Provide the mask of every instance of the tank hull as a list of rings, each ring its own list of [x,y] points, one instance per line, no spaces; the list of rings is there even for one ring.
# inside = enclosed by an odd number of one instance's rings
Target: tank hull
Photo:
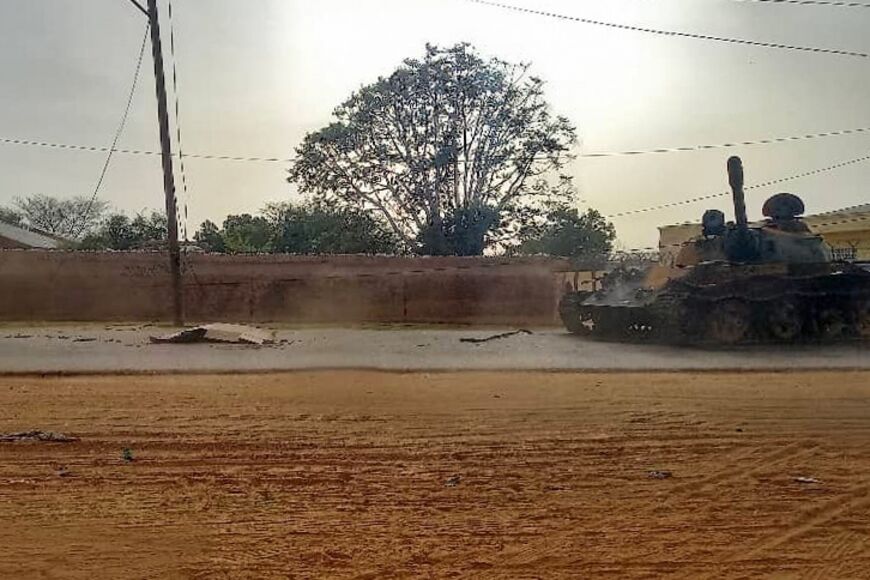
[[[794,264],[737,264],[726,262],[701,263],[654,289],[642,284],[615,284],[595,292],[568,292],[560,302],[560,315],[567,329],[575,334],[604,339],[702,344],[728,344],[870,340],[870,271],[856,265],[840,263]]]

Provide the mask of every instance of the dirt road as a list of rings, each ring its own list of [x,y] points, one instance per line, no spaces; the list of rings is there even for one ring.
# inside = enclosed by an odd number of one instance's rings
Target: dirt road
[[[262,346],[202,344],[166,345],[150,344],[149,336],[165,334],[171,329],[136,325],[72,325],[18,326],[0,324],[0,373],[52,372],[87,373],[140,371],[169,372],[279,371],[308,369],[447,370],[643,370],[832,369],[870,369],[870,347],[867,343],[827,345],[774,345],[710,349],[648,344],[623,344],[579,339],[558,328],[534,329],[534,334],[523,334],[479,344],[465,343],[461,339],[489,337],[512,329],[497,328],[438,328],[383,326],[375,328],[286,328],[277,330],[278,345]]]
[[[628,577],[741,578],[766,575],[808,578],[867,578],[870,568],[870,372],[832,372],[757,374],[564,374],[518,373],[406,374],[344,371],[254,376],[0,378],[0,432],[44,429],[80,437],[73,443],[0,443],[0,578],[299,577],[378,578],[395,577],[506,578]],[[128,447],[134,460],[121,459]]]

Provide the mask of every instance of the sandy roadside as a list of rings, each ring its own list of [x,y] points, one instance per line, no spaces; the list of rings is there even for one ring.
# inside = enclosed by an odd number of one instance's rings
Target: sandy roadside
[[[0,578],[275,577],[579,577],[754,577],[765,575],[825,578],[868,577],[870,564],[870,372],[743,373],[396,373],[335,371],[246,376],[0,378],[0,432],[45,429],[80,437],[75,443],[0,443]],[[124,448],[130,448],[134,461],[122,460]],[[817,483],[798,483],[797,477],[812,477]]]

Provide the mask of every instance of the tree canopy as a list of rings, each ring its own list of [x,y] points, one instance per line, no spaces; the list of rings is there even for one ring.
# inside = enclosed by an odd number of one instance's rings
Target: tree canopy
[[[205,220],[194,234],[194,239],[198,246],[205,250],[210,252],[221,253],[225,252],[226,248],[220,228],[213,222],[209,220]]]
[[[3,212],[5,216],[14,218],[17,213],[20,217],[16,225],[22,225],[64,238],[72,240],[76,240],[89,233],[100,223],[108,207],[107,203],[101,200],[87,197],[77,197],[61,199],[45,195],[35,195],[24,198],[15,198],[14,203],[15,209],[6,208]]]
[[[163,212],[152,211],[148,214],[143,213],[137,214],[132,220],[124,213],[113,213],[106,216],[98,226],[89,234],[82,239],[79,245],[80,249],[97,250],[107,249],[118,250],[128,250],[145,248],[152,246],[159,245],[167,240],[167,218]]]
[[[10,224],[18,226],[24,225],[24,217],[22,213],[12,208],[4,207],[0,206],[0,222],[4,222]]]
[[[244,214],[227,216],[223,222],[222,235],[225,251],[229,253],[258,253],[271,251],[274,234],[272,226],[266,218],[261,216],[255,216]]]
[[[369,213],[352,207],[332,207],[316,201],[300,204],[274,204],[267,206],[266,213],[271,216],[275,227],[274,251],[278,252],[300,254],[388,254],[397,253],[399,244],[394,233]]]
[[[290,168],[289,180],[323,201],[377,213],[409,251],[427,254],[479,255],[486,247],[516,244],[522,226],[541,214],[546,203],[572,196],[571,180],[560,172],[571,158],[570,147],[576,142],[575,129],[566,118],[553,115],[544,97],[542,80],[529,74],[529,64],[513,64],[497,59],[484,59],[467,43],[444,49],[428,45],[422,59],[408,59],[394,73],[360,89],[334,111],[335,122],[305,137]]]
[[[267,205],[259,215],[244,214],[227,216],[221,229],[213,222],[206,220],[195,234],[194,239],[201,248],[213,252],[242,253],[343,254],[390,254],[399,252],[399,244],[392,231],[367,212],[348,207],[338,208],[310,200],[298,203],[272,203]]]
[[[540,223],[527,226],[521,233],[521,242],[518,248],[518,253],[529,254],[541,254],[591,260],[602,260],[610,254],[616,234],[614,226],[610,223],[598,212],[592,209],[580,214],[578,209],[562,204],[558,204],[547,212]]]

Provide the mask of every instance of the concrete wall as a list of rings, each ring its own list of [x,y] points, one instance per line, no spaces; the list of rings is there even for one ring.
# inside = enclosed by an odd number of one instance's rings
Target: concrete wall
[[[568,262],[556,259],[434,258],[403,258],[348,256],[326,257],[266,256],[236,256],[189,254],[184,259],[184,289],[186,316],[189,321],[344,323],[364,322],[465,323],[520,325],[557,324],[556,304],[564,286]],[[105,321],[168,320],[172,310],[167,257],[158,253],[23,251],[0,251],[0,320]]]

